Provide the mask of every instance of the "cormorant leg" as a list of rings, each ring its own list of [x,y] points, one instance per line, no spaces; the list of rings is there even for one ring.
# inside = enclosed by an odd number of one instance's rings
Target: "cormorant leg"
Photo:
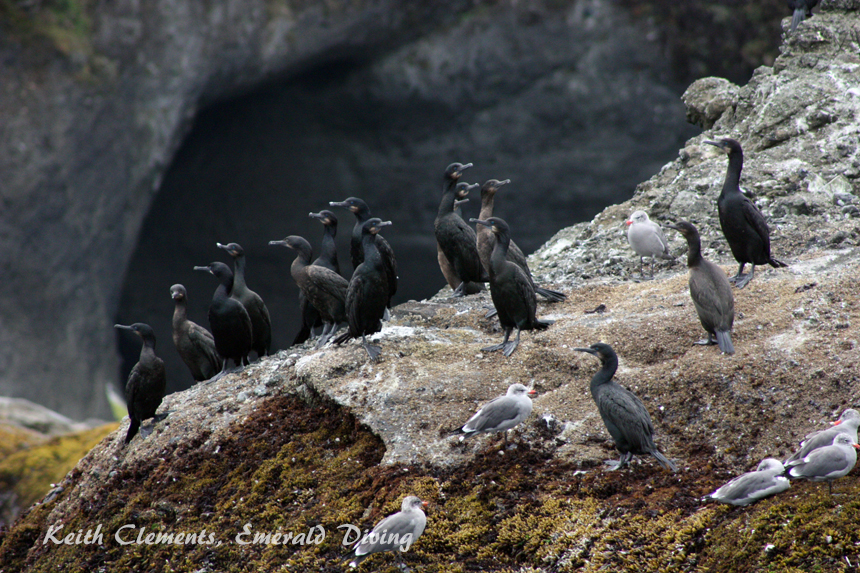
[[[504,355],[507,357],[511,355],[517,348],[520,341],[520,335],[521,329],[517,326],[517,333],[515,341],[504,343]]]
[[[730,283],[734,284],[738,282],[740,280],[744,278],[743,270],[745,266],[745,263],[740,263],[738,272],[735,276],[728,279]]]
[[[708,333],[708,338],[697,341],[692,344],[696,345],[717,345],[718,343],[715,334]]]
[[[494,308],[492,308],[486,313],[484,318],[492,318],[492,317],[497,315],[497,310]]]
[[[452,297],[462,297],[466,296],[466,282],[462,281],[458,287],[453,291],[453,293]]]
[[[362,342],[365,349],[369,357],[372,362],[376,362],[381,352],[381,347],[369,344],[366,340],[365,335],[362,335]]]
[[[749,274],[745,275],[735,282],[735,286],[740,289],[745,287],[752,279],[754,275],[755,264],[751,264],[751,270]]]
[[[485,352],[491,352],[495,351],[502,350],[508,342],[509,337],[512,331],[512,328],[505,328],[505,334],[504,339],[502,343],[488,347],[480,349]]]
[[[386,307],[384,310],[384,314],[381,321],[386,322],[390,321],[390,312],[388,308]]]
[[[331,335],[334,324],[326,322],[324,324],[323,330],[315,347],[315,349],[319,349],[327,343]]]

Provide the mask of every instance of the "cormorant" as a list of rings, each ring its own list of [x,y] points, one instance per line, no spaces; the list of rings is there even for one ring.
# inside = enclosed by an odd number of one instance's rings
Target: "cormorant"
[[[487,220],[470,219],[470,222],[489,227],[496,237],[496,244],[491,255],[489,274],[491,297],[501,325],[505,332],[503,343],[481,349],[488,352],[502,350],[505,356],[510,356],[516,349],[519,343],[521,330],[544,330],[554,322],[536,319],[536,297],[532,282],[521,267],[507,260],[507,254],[510,242],[510,231],[506,222],[496,217],[492,217]],[[517,329],[516,341],[509,342],[509,338],[513,328]]]
[[[534,395],[537,391],[528,388],[522,384],[516,383],[509,386],[506,395],[498,397],[487,403],[462,426],[460,432],[465,438],[478,433],[490,433],[503,432],[506,441],[506,432],[528,418],[532,410],[532,402],[529,396]]]
[[[832,444],[815,450],[789,468],[790,477],[808,479],[812,481],[827,481],[830,493],[832,496],[832,481],[849,473],[856,463],[858,445],[848,434],[840,433],[835,436]]]
[[[452,291],[456,290],[462,282],[437,241],[437,259],[441,271]],[[477,184],[470,184],[463,182],[459,182],[456,186],[456,193],[458,197],[466,197],[462,199],[455,200],[454,205],[454,212],[458,217],[462,218],[462,213],[460,205],[470,200],[466,196],[470,190],[476,188]],[[480,282],[467,282],[464,289],[466,295],[475,294],[484,290],[484,285]]]
[[[738,506],[745,506],[765,497],[779,493],[789,488],[791,482],[784,476],[785,468],[781,462],[773,458],[767,458],[762,460],[755,471],[746,473],[733,479],[709,495],[714,500]]]
[[[793,12],[790,31],[790,35],[794,33],[798,25],[806,18],[812,17],[812,8],[818,4],[818,0],[788,0],[788,6]]]
[[[188,366],[195,381],[202,381],[210,379],[221,371],[223,364],[222,358],[217,353],[214,337],[208,330],[187,318],[187,293],[185,287],[179,283],[170,287],[171,296],[175,303],[172,325],[174,345],[183,362]]]
[[[365,222],[362,228],[363,261],[354,271],[348,286],[346,301],[346,311],[349,330],[333,341],[337,344],[361,336],[363,345],[371,361],[375,362],[381,351],[380,347],[368,344],[366,336],[380,331],[389,298],[383,257],[378,248],[376,236],[383,227],[391,225],[391,221],[382,221],[376,217]]]
[[[335,240],[338,221],[335,215],[330,210],[324,210],[317,213],[309,213],[309,217],[319,220],[324,226],[324,232],[322,241],[320,256],[310,264],[328,268],[340,275],[340,271]],[[299,306],[302,319],[302,326],[291,345],[295,345],[303,343],[314,335],[314,329],[318,327],[324,328],[323,322],[317,310],[307,300],[303,291],[299,288]]]
[[[627,238],[629,244],[636,254],[640,256],[640,276],[644,279],[644,262],[643,257],[647,256],[651,258],[650,265],[650,278],[654,276],[653,270],[654,260],[658,257],[665,260],[674,260],[673,256],[669,253],[668,242],[660,225],[651,221],[644,211],[636,210],[625,223],[628,227]]]
[[[318,311],[324,323],[324,328],[316,347],[321,348],[336,330],[339,323],[346,322],[346,300],[349,283],[340,275],[331,269],[324,266],[311,264],[312,250],[308,241],[299,236],[288,236],[282,241],[270,241],[269,245],[278,245],[285,246],[296,251],[297,255],[291,266],[291,275],[309,303]]]
[[[536,293],[551,302],[559,302],[564,300],[568,297],[563,293],[542,287],[535,284],[527,262],[527,258],[512,239],[507,254],[507,260],[521,267],[531,282]],[[495,194],[501,186],[510,183],[509,179],[501,181],[490,179],[481,186],[481,209],[478,219],[486,220],[493,216]],[[480,258],[483,267],[488,270],[495,241],[494,235],[487,227],[477,226],[477,245]]]
[[[245,262],[244,251],[241,246],[235,243],[223,244],[217,243],[218,247],[228,252],[234,258],[234,275],[232,292],[231,296],[244,306],[251,320],[254,335],[252,349],[259,357],[268,356],[271,345],[271,321],[269,312],[261,297],[255,292],[248,288],[245,281]]]
[[[739,288],[746,286],[753,278],[756,265],[768,264],[775,268],[788,266],[771,256],[769,229],[764,217],[754,203],[741,192],[739,185],[740,177],[743,166],[743,155],[740,143],[733,139],[725,138],[717,141],[704,141],[715,146],[728,155],[729,162],[723,187],[717,201],[719,217],[722,230],[734,257],[740,265],[737,275],[729,280]],[[745,263],[750,263],[753,267],[748,275],[743,274]]]
[[[438,248],[448,260],[456,278],[459,282],[453,293],[455,297],[465,296],[468,291],[477,291],[470,283],[488,282],[489,278],[488,273],[481,264],[477,248],[475,231],[455,212],[454,202],[465,197],[473,186],[458,186],[458,182],[464,170],[472,166],[472,164],[451,163],[445,170],[444,177],[443,194],[434,224],[434,230]]]
[[[348,565],[355,568],[366,558],[371,554],[386,551],[394,551],[397,559],[400,560],[400,554],[406,551],[424,531],[426,524],[426,517],[422,509],[428,502],[422,502],[417,496],[408,496],[402,501],[401,511],[387,517],[375,525],[372,531],[361,538],[354,546],[355,557]]]
[[[224,360],[221,374],[226,373],[229,360],[233,360],[237,368],[249,363],[248,356],[253,347],[254,338],[251,319],[245,307],[237,300],[230,296],[233,286],[233,273],[226,264],[219,262],[214,262],[206,266],[195,266],[194,270],[210,272],[218,279],[220,284],[216,289],[208,313],[211,331],[213,335],[218,353]]]
[[[590,384],[590,390],[606,428],[614,440],[616,448],[622,455],[618,462],[610,461],[605,462],[614,469],[619,469],[626,465],[634,455],[653,455],[663,467],[675,472],[678,467],[658,450],[653,439],[653,426],[649,413],[639,398],[630,391],[616,383],[613,378],[618,366],[617,355],[610,345],[603,343],[596,343],[587,348],[577,348],[573,350],[589,353],[599,358],[601,362],[601,368],[593,377]]]
[[[371,217],[371,212],[365,201],[356,197],[351,197],[342,202],[330,202],[331,206],[341,207],[350,210],[356,216],[356,222],[353,228],[350,241],[350,254],[354,272],[364,260],[364,250],[362,246],[362,229],[364,225]],[[385,307],[390,309],[392,297],[396,294],[398,277],[396,260],[392,249],[389,244],[382,236],[377,234],[375,238],[376,246],[381,255],[388,287],[388,299]]]
[[[156,340],[154,332],[150,326],[144,323],[135,323],[129,326],[116,324],[115,329],[130,330],[139,336],[143,342],[139,359],[129,374],[125,388],[125,397],[130,423],[125,439],[125,443],[129,443],[140,428],[142,421],[155,417],[157,422],[164,418],[167,414],[156,416],[156,412],[166,394],[166,373],[163,361],[155,355]]]
[[[843,433],[849,435],[855,443],[858,439],[858,426],[860,426],[860,414],[857,410],[851,409],[845,410],[837,421],[833,423],[831,428],[814,432],[807,435],[801,443],[800,449],[783,462],[787,468],[797,464],[814,450],[831,445],[837,434]]]
[[[731,338],[734,314],[734,304],[732,290],[725,272],[715,264],[703,258],[699,233],[695,227],[688,222],[683,221],[667,227],[680,231],[688,243],[689,288],[691,297],[702,325],[709,337],[694,344],[709,345],[717,344],[722,352],[733,354],[734,350]]]

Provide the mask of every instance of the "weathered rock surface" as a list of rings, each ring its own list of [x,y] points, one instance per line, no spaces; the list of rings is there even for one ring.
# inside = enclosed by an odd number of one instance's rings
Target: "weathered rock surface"
[[[531,258],[537,279],[569,293],[568,302],[539,306],[539,316],[557,321],[545,332],[524,334],[520,347],[509,359],[479,350],[502,337],[495,320],[485,318],[486,294],[451,301],[447,289],[429,301],[401,304],[379,336],[383,361],[370,366],[360,345],[279,353],[236,374],[168,397],[162,407],[172,413],[149,437],[122,447],[123,427],[94,448],[53,493],[1,537],[0,554],[15,566],[44,570],[171,566],[191,570],[340,570],[346,551],[334,533],[341,523],[372,524],[410,492],[432,501],[427,530],[405,558],[415,570],[580,571],[640,571],[837,570],[857,562],[860,485],[854,472],[834,484],[848,498],[829,498],[819,484],[795,481],[789,491],[745,509],[729,509],[700,500],[730,476],[755,466],[763,456],[784,457],[808,431],[822,427],[845,407],[859,407],[857,273],[860,268],[860,230],[851,207],[858,192],[856,113],[860,104],[850,80],[858,63],[858,13],[842,13],[825,0],[819,13],[790,37],[773,69],[762,68],[715,122],[714,130],[689,141],[678,158],[638,188],[632,200],[606,209],[592,221],[561,231]],[[738,138],[747,152],[743,181],[771,222],[773,254],[790,265],[785,269],[760,268],[747,288],[735,291],[734,356],[722,356],[715,347],[691,346],[703,334],[688,295],[680,238],[668,231],[678,263],[663,266],[654,281],[631,281],[639,262],[625,244],[623,220],[635,209],[647,209],[655,220],[691,219],[701,230],[705,255],[731,273],[737,269],[720,234],[715,205],[727,162],[701,140],[722,135]],[[661,449],[683,469],[671,475],[647,459],[622,472],[605,472],[601,461],[616,456],[586,388],[597,362],[571,349],[600,340],[611,343],[622,359],[617,379],[637,393],[651,413]],[[515,447],[499,452],[485,436],[461,444],[447,433],[462,424],[479,404],[503,392],[512,381],[536,387],[534,414],[515,434]],[[147,532],[213,531],[213,545],[119,545],[112,536],[123,524]],[[298,532],[319,524],[331,533],[321,545],[240,545],[236,537],[247,523],[256,530]],[[67,532],[104,524],[106,543],[90,547],[43,544],[49,526],[63,523]],[[394,569],[392,556],[381,556],[373,564]]]

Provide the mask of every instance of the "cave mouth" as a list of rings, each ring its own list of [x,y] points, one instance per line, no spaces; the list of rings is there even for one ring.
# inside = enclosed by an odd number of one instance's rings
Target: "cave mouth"
[[[374,215],[394,222],[384,233],[398,257],[399,283],[394,303],[428,298],[446,285],[437,264],[433,222],[439,203],[444,168],[453,161],[475,163],[463,178],[471,182],[511,178],[514,184],[498,197],[496,212],[510,223],[516,240],[527,254],[562,228],[593,216],[608,204],[628,199],[637,182],[646,179],[675,154],[689,132],[654,115],[655,103],[637,92],[630,97],[637,103],[617,113],[604,113],[607,103],[590,97],[574,103],[559,79],[536,95],[534,79],[497,89],[489,99],[451,103],[451,97],[434,98],[405,89],[398,93],[378,86],[379,73],[370,62],[340,58],[201,110],[169,166],[142,226],[139,241],[126,270],[117,317],[118,323],[148,322],[159,340],[158,353],[168,368],[168,393],[191,386],[191,375],[172,347],[170,285],[181,282],[187,288],[189,318],[208,329],[208,306],[216,286],[215,278],[192,267],[230,259],[215,243],[239,242],[246,252],[248,286],[263,298],[273,319],[273,351],[288,348],[300,326],[296,289],[289,272],[294,253],[282,247],[269,247],[269,241],[295,234],[307,238],[317,254],[323,227],[307,215],[328,207],[329,202],[356,196],[366,200]],[[347,211],[333,208],[339,218],[338,243],[342,273],[351,274],[347,245],[355,217]],[[124,336],[117,338],[122,363],[118,381],[122,386],[139,355],[139,342]],[[481,201],[477,195],[463,209],[465,218],[477,216]],[[666,98],[666,89],[660,84],[652,99]],[[661,138],[658,146],[644,134]]]

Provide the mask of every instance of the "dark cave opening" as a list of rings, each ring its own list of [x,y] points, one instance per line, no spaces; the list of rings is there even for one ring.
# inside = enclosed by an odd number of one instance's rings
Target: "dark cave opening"
[[[148,322],[159,340],[157,351],[168,367],[168,393],[189,387],[193,380],[172,345],[170,285],[181,282],[188,289],[188,318],[209,329],[207,310],[217,283],[213,276],[192,269],[216,260],[231,262],[216,243],[238,242],[246,252],[248,286],[262,297],[270,311],[273,327],[273,352],[288,347],[300,326],[296,286],[288,271],[295,254],[282,247],[270,247],[267,242],[293,234],[308,238],[316,253],[324,228],[307,214],[354,195],[366,200],[375,216],[394,221],[384,234],[398,257],[400,281],[394,303],[428,298],[446,285],[437,264],[433,227],[445,166],[454,161],[475,163],[463,179],[472,182],[511,178],[514,185],[496,200],[496,213],[510,222],[517,242],[530,253],[560,229],[593,216],[607,205],[628,198],[636,183],[647,178],[668,159],[686,134],[677,134],[655,151],[643,138],[654,119],[631,123],[628,114],[644,115],[636,111],[559,119],[571,105],[547,112],[553,102],[538,102],[533,94],[511,94],[511,102],[503,104],[505,93],[493,101],[453,107],[447,102],[414,96],[390,97],[373,89],[373,77],[365,63],[341,59],[201,110],[166,173],[142,227],[138,245],[127,269],[117,317],[118,323]],[[341,269],[349,277],[348,241],[355,218],[350,212],[333,208],[339,220],[338,241]],[[140,342],[120,335],[121,386],[138,357]],[[478,215],[481,198],[475,195],[463,210],[466,218]],[[505,137],[504,125],[516,134],[540,133],[534,137]],[[626,131],[621,142],[611,131]],[[651,156],[642,158],[641,148],[650,148]]]

